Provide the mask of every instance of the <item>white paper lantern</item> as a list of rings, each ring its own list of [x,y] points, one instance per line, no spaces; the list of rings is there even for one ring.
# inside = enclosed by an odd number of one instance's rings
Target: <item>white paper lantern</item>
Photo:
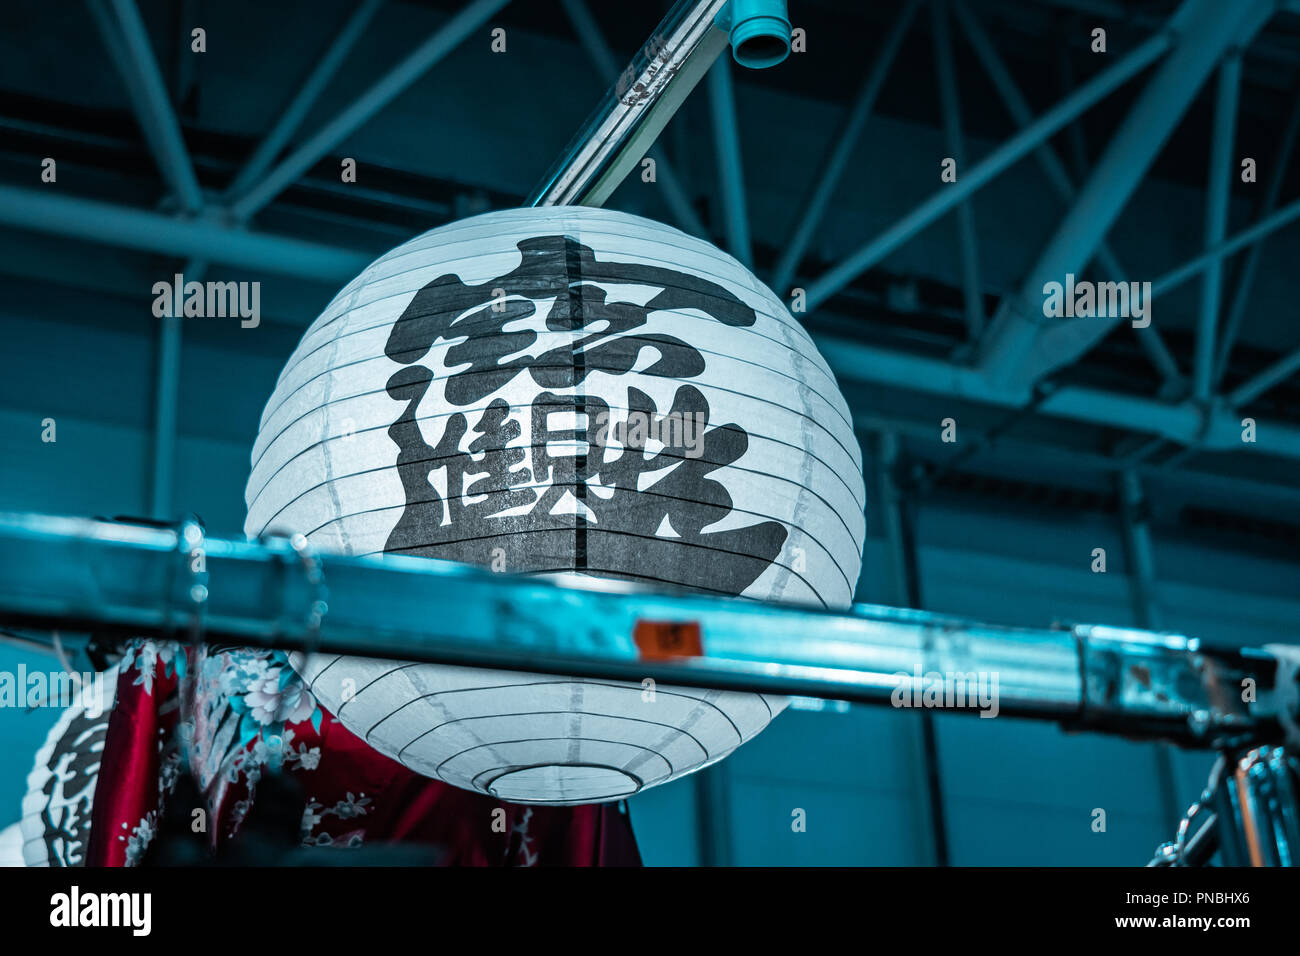
[[[567,571],[722,594],[846,607],[859,571],[864,529],[861,461],[847,406],[825,361],[779,300],[737,261],[705,242],[644,218],[602,209],[557,207],[498,211],[435,229],[387,253],[341,291],[305,335],[283,371],[261,421],[247,493],[247,534],[303,532],[316,547],[357,555],[385,552],[436,557],[524,573]],[[648,701],[641,684],[317,655],[294,662],[322,703],[373,747],[428,776],[515,802],[569,804],[616,800],[715,762],[758,733],[786,703],[772,696],[661,686]]]

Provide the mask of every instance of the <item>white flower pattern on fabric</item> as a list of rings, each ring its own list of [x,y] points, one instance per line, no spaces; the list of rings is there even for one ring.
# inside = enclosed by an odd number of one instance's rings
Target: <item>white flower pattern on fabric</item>
[[[355,795],[348,791],[346,798],[337,802],[333,808],[324,808],[317,800],[311,799],[304,810],[300,832],[303,846],[347,848],[356,848],[363,845],[365,832],[363,828],[351,830],[337,836],[326,833],[314,834],[313,830],[328,817],[333,816],[344,820],[357,819],[368,814],[371,799],[363,793]]]
[[[126,842],[126,866],[137,866],[143,857],[149,845],[156,834],[157,812],[151,810],[136,826],[128,836],[119,835],[118,840]],[[127,825],[124,821],[121,828],[126,829]]]

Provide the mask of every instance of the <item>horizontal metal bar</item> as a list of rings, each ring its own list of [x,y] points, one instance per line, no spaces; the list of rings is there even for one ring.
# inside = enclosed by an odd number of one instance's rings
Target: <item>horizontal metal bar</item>
[[[600,104],[527,202],[529,206],[562,205],[601,205],[647,151],[669,119],[727,45],[728,36],[714,24],[728,0],[679,0]]]
[[[203,538],[193,522],[174,528],[25,514],[0,514],[0,623],[13,626],[93,630],[462,665],[841,699],[881,705],[922,705],[927,691],[944,707],[1060,721],[1099,730],[1169,738],[1193,746],[1211,746],[1226,735],[1273,734],[1278,724],[1263,704],[1248,705],[1218,691],[1247,675],[1270,688],[1274,669],[1268,654],[1213,651],[1182,635],[1082,626],[1067,630],[1005,628],[917,611],[860,605],[845,613],[727,598],[654,593],[629,583],[568,574],[520,578],[439,560],[397,556],[353,557],[313,554],[300,539],[259,543]],[[680,656],[668,657],[649,635],[687,635]],[[979,678],[992,693],[967,707],[965,694]]]
[[[1039,402],[1036,409],[1040,414],[1133,431],[1150,432],[1183,444],[1197,444],[1206,450],[1247,450],[1295,459],[1300,457],[1300,426],[1282,421],[1258,421],[1259,442],[1241,443],[1240,419],[1227,409],[1216,409],[1211,415],[1194,403],[1171,404],[1147,397],[1080,386],[1064,386],[1056,389]],[[1009,408],[1024,407],[1032,393],[1009,390],[988,380],[978,369],[957,365],[943,359],[885,349],[842,338],[814,334],[814,340],[837,378],[987,403]]]
[[[148,210],[126,207],[96,200],[0,185],[0,223],[109,245],[180,257],[190,257],[332,283],[342,282],[357,274],[375,258],[371,254],[294,239],[240,230],[212,218],[180,219]]]
[[[152,212],[95,201],[0,185],[0,223],[162,254],[191,257],[335,284],[345,282],[362,271],[375,257],[370,253],[236,229],[214,220],[183,220]],[[853,381],[957,397],[1009,407],[1023,407],[1030,395],[991,384],[978,370],[939,359],[884,349],[841,337],[815,333],[812,337],[841,381]],[[1170,405],[1150,398],[1079,387],[1063,387],[1038,406],[1041,413],[1120,428],[1147,431],[1186,444],[1205,439],[1212,443],[1206,447],[1240,447],[1238,422],[1225,410],[1216,411],[1209,433],[1202,436],[1203,412],[1192,405]],[[1153,296],[1192,276],[1210,254],[1224,255],[1300,216],[1300,200],[1153,284]],[[1281,421],[1260,421],[1261,441],[1243,447],[1291,458],[1300,458],[1300,427]]]

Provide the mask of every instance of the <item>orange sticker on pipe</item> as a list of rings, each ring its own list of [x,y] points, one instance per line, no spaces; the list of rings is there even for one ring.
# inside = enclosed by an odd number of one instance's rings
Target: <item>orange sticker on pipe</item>
[[[703,655],[700,625],[696,622],[679,622],[638,620],[634,628],[634,639],[641,660],[663,660],[682,657],[697,657]]]

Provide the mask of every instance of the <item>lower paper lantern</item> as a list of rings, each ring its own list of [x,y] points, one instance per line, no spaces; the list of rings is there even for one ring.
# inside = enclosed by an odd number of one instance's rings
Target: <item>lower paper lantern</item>
[[[247,533],[303,533],[316,547],[354,555],[388,553],[456,560],[514,573],[569,572],[721,594],[838,607],[849,605],[860,566],[864,529],[861,459],[848,408],[824,359],[778,299],[737,261],[705,242],[650,220],[603,209],[555,207],[492,212],[430,231],[380,257],[337,295],[291,355],[262,417],[247,493]],[[787,702],[768,695],[661,686],[648,695],[640,684],[312,654],[294,661],[322,704],[373,747],[427,776],[514,802],[569,804],[615,800],[713,763],[758,733]]]

